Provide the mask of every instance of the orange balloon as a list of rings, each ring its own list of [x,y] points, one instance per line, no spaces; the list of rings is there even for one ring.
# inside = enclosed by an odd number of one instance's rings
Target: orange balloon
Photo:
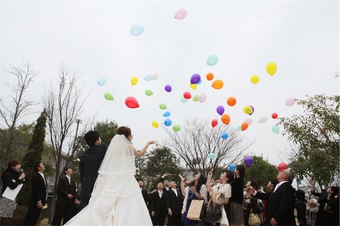
[[[227,100],[227,104],[230,106],[235,106],[237,102],[236,98],[234,97],[229,97]]]
[[[230,116],[228,114],[224,114],[221,116],[221,120],[224,124],[228,125],[230,122]]]
[[[215,80],[212,85],[212,87],[218,90],[222,88],[224,84],[222,80]]]
[[[214,74],[210,72],[208,74],[207,72],[206,79],[210,81],[214,78]]]
[[[245,131],[248,127],[248,123],[247,122],[243,122],[241,125],[242,132],[243,131]]]

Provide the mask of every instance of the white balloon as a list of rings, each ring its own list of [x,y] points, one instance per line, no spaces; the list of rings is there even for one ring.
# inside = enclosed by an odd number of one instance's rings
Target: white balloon
[[[249,124],[247,125],[250,125],[252,124],[252,119],[249,117],[244,120]]]
[[[267,117],[265,116],[261,116],[258,121],[259,123],[263,123],[267,122]]]

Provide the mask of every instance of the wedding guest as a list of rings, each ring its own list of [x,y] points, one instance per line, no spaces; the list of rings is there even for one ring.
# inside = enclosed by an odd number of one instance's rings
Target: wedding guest
[[[1,192],[1,195],[5,192],[6,189],[12,189],[12,190],[16,189],[18,185],[22,184],[25,177],[25,173],[20,173],[21,166],[18,160],[12,160],[8,162],[8,166],[7,167],[3,172],[1,176],[1,180],[3,185]],[[8,219],[13,217],[13,213],[16,206],[16,201],[14,201],[5,197],[1,196],[0,198],[0,213],[1,223],[0,225],[4,225],[7,223]]]

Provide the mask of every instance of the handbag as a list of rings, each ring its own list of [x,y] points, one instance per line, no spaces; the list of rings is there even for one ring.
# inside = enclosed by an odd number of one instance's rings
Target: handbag
[[[214,193],[213,198],[213,203],[218,206],[220,206],[225,203],[224,202],[225,197],[224,193],[219,192],[215,192],[217,193]]]
[[[187,218],[191,220],[199,221],[202,214],[203,208],[204,200],[192,200],[190,204],[190,206],[187,214]]]
[[[261,220],[260,219],[256,214],[252,213],[249,214],[248,223],[250,225],[259,225],[261,224]]]
[[[212,224],[213,223],[217,221],[219,221],[222,216],[222,213],[220,207],[214,204],[211,204],[211,200],[210,199],[206,213],[205,220],[207,222]]]

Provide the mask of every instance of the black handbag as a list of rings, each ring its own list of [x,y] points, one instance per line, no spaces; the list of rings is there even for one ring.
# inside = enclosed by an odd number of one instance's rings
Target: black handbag
[[[213,223],[217,221],[222,217],[222,213],[220,207],[215,205],[216,204],[211,204],[213,205],[208,205],[208,207],[206,211],[205,221],[209,223]],[[211,200],[210,201],[211,203]]]

